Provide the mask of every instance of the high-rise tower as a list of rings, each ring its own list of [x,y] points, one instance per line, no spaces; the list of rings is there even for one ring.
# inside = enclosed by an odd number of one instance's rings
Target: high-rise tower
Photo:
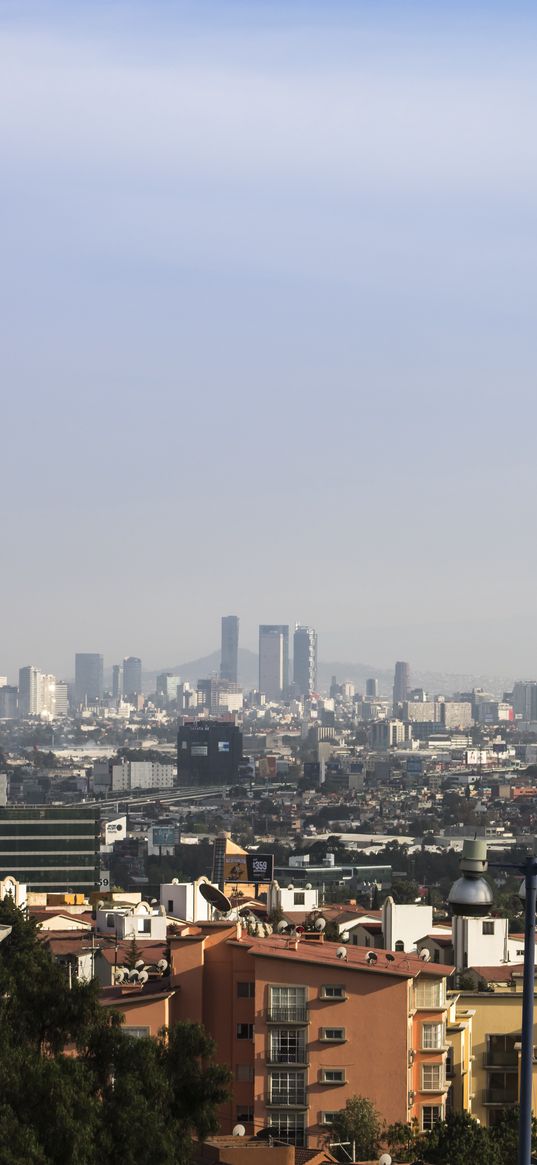
[[[317,633],[313,628],[297,625],[294,633],[293,646],[293,679],[296,687],[301,696],[307,697],[317,690]]]
[[[77,706],[100,701],[103,695],[103,656],[95,653],[76,653],[75,658],[75,698]]]
[[[136,657],[128,657],[123,660],[123,693],[125,697],[134,696],[139,696],[142,692],[142,662],[140,658]]]
[[[238,683],[238,654],[239,632],[239,618],[234,615],[223,616],[221,622],[221,655],[220,678],[234,683]]]
[[[408,694],[410,686],[410,673],[409,664],[404,661],[397,661],[395,665],[393,693],[393,702],[394,708],[404,703],[408,698]]]
[[[279,702],[285,697],[288,687],[289,640],[289,625],[259,625],[259,689],[270,701]]]

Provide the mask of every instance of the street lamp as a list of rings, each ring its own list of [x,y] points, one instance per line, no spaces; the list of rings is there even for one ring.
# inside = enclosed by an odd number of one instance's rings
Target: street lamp
[[[525,877],[519,894],[525,904],[525,929],[523,982],[520,1099],[518,1165],[531,1165],[532,1103],[532,1085],[534,1044],[533,1027],[534,1019],[535,927],[537,900],[537,859],[530,855],[524,864],[498,863],[491,864],[491,868],[516,871]],[[462,875],[453,885],[447,898],[454,915],[479,916],[487,914],[493,901],[493,895],[489,884],[483,876],[488,867],[486,842],[476,839],[472,841],[464,841],[460,866]]]

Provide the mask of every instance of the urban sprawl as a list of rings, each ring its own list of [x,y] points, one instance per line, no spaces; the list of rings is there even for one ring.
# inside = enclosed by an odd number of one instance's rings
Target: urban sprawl
[[[152,1037],[182,1021],[200,1023],[215,1042],[215,1060],[230,1067],[229,1097],[220,1106],[211,1162],[238,1160],[223,1145],[231,1137],[311,1150],[311,1161],[341,1155],[341,1113],[359,1097],[370,1101],[384,1130],[405,1126],[414,1137],[431,1133],[452,1114],[468,1114],[492,1131],[519,1102],[524,923],[517,866],[535,851],[537,827],[537,680],[515,679],[509,691],[430,692],[414,685],[409,663],[396,661],[391,690],[374,674],[359,689],[341,674],[319,691],[316,630],[306,626],[260,625],[258,688],[241,686],[238,617],[222,618],[220,665],[215,674],[188,680],[172,671],[147,674],[136,656],[105,669],[102,654],[76,654],[73,679],[61,680],[34,666],[21,666],[17,685],[0,676],[0,896],[38,924],[37,934],[70,983],[96,980],[103,1009],[118,1009],[132,1038]],[[486,874],[491,894],[479,912],[460,904],[456,887],[476,871]],[[0,925],[0,949],[11,940]],[[384,1147],[397,1154],[395,1135]]]

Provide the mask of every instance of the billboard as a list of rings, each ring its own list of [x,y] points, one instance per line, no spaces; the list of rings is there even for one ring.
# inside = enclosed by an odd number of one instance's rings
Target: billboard
[[[242,883],[270,882],[273,878],[273,868],[274,860],[272,854],[257,854],[238,855],[226,854],[224,858],[224,882]]]
[[[152,845],[155,846],[169,847],[173,848],[177,844],[178,838],[178,829],[174,826],[152,826]]]

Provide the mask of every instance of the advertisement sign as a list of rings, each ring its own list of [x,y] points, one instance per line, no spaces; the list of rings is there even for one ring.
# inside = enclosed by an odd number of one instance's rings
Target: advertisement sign
[[[124,840],[127,836],[127,820],[126,816],[121,816],[107,822],[104,829],[105,837],[105,844],[110,845],[119,840]]]
[[[178,834],[178,829],[174,826],[152,826],[152,842],[153,846],[173,847],[177,844]]]
[[[224,881],[235,883],[245,882],[249,883],[270,882],[273,878],[273,854],[228,855],[224,855]]]

